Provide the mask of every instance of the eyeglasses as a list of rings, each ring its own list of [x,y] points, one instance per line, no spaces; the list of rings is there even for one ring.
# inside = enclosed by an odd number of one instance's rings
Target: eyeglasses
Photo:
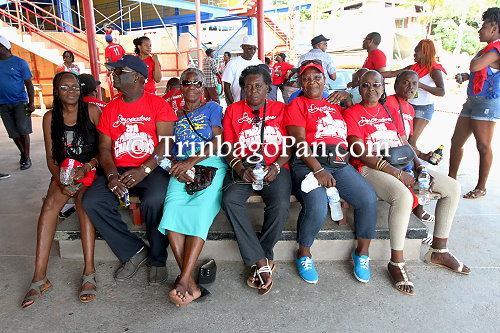
[[[135,72],[134,70],[130,70],[124,69],[121,67],[117,67],[113,69],[112,68],[112,72],[116,75],[118,76],[124,73],[131,73]]]
[[[261,122],[261,118],[259,117],[260,111],[261,110],[252,110],[252,114],[254,115],[254,118],[252,118],[252,125],[255,126],[259,126]]]
[[[59,86],[59,90],[60,89],[65,92],[70,91],[80,91],[80,86],[71,86],[61,85],[63,86]]]
[[[65,54],[67,55],[63,55],[63,58],[71,58],[73,57],[69,54]]]
[[[318,59],[314,59],[312,60],[306,60],[302,62],[301,67],[304,66],[311,64],[322,65],[322,61]]]
[[[199,80],[195,81],[183,80],[181,83],[182,86],[187,87],[191,85],[197,88],[203,87],[202,86],[203,82]]]
[[[365,82],[361,84],[361,87],[366,88],[367,88],[371,87],[378,88],[382,86],[382,83],[380,82],[375,82],[372,84],[368,82]]]

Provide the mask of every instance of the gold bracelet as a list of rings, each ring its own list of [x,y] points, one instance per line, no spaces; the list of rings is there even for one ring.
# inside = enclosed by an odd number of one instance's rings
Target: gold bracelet
[[[229,165],[231,166],[229,167],[233,168],[237,165],[235,164],[238,164],[238,162],[243,162],[239,159],[235,159],[237,160],[233,163]]]
[[[397,177],[398,180],[400,180],[402,175],[403,170],[399,170]]]
[[[117,175],[113,173],[111,173],[107,175],[107,179],[109,183],[109,181],[110,177],[114,175]]]
[[[93,168],[97,168],[99,166],[99,162],[97,158],[96,159],[95,157],[91,159],[90,162],[93,160],[95,160],[96,164]]]

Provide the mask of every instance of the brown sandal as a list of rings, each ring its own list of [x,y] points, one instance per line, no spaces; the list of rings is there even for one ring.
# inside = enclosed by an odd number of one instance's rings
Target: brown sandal
[[[486,190],[475,189],[470,191],[463,196],[463,198],[468,199],[477,199],[485,196],[486,194]]]
[[[52,287],[51,283],[47,280],[46,276],[45,278],[39,281],[32,282],[29,288],[28,292],[32,290],[33,290],[37,293],[34,295],[26,296],[23,300],[21,307],[24,309],[29,307],[34,304],[37,299],[41,297],[44,293],[48,292]],[[48,283],[48,287],[47,287],[43,289],[41,287]],[[31,301],[31,303],[27,302]]]

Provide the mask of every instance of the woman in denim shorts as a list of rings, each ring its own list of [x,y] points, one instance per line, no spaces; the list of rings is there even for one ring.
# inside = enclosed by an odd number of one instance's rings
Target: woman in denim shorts
[[[471,61],[470,66],[471,74],[463,73],[455,75],[457,82],[461,83],[465,80],[469,80],[467,91],[468,96],[457,122],[453,136],[450,154],[449,176],[456,179],[463,153],[463,146],[472,133],[476,140],[476,146],[480,155],[479,168],[479,177],[476,187],[462,197],[469,199],[475,199],[486,195],[486,183],[493,158],[491,146],[495,125],[500,117],[500,7],[492,7],[482,14],[483,24],[478,32],[480,41],[488,43]]]

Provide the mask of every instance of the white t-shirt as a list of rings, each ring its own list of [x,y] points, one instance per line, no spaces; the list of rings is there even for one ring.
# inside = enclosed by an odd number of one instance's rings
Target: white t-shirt
[[[231,91],[234,101],[235,102],[239,102],[241,95],[241,89],[239,83],[239,78],[243,70],[248,66],[262,64],[262,61],[255,57],[250,60],[246,60],[239,56],[234,58],[228,62],[225,69],[222,77],[222,81],[231,84]]]
[[[417,105],[425,105],[434,104],[434,95],[420,88],[418,90],[417,89],[418,97],[411,99],[408,101],[410,104]],[[436,85],[430,74],[428,74],[419,79],[419,83],[420,82],[427,85],[431,87],[436,87]]]

